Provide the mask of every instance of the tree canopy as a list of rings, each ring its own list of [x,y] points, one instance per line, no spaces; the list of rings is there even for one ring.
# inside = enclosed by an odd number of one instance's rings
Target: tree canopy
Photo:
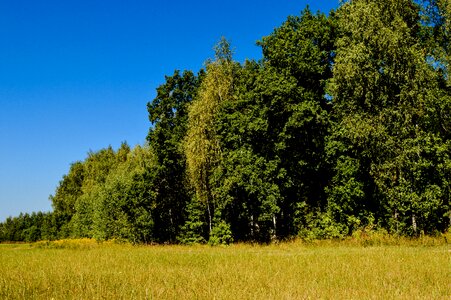
[[[304,238],[338,238],[353,234],[357,230],[379,230],[398,235],[436,234],[450,229],[451,221],[451,93],[450,54],[451,4],[446,0],[342,0],[338,10],[327,13],[312,13],[307,7],[297,16],[289,16],[286,21],[258,42],[263,54],[262,60],[234,61],[231,43],[223,37],[215,47],[215,58],[206,61],[205,68],[197,72],[177,70],[158,87],[156,97],[147,105],[150,127],[145,146],[131,147],[124,143],[116,150],[109,147],[96,152],[89,152],[85,160],[73,163],[51,198],[53,212],[23,214],[0,223],[0,241],[30,241],[71,237],[91,237],[99,240],[116,239],[139,243],[199,243],[222,244],[237,241],[267,242],[298,236]]]

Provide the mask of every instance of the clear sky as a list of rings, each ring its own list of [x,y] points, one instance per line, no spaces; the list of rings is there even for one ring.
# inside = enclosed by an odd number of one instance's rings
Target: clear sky
[[[111,145],[116,149],[124,140],[132,146],[144,143],[149,126],[146,104],[154,98],[156,87],[164,82],[164,75],[171,75],[175,69],[199,71],[206,59],[213,56],[212,46],[223,36],[230,40],[235,51],[235,59],[242,62],[246,58],[261,59],[261,51],[254,43],[262,37],[269,34],[290,15],[297,15],[308,4],[313,11],[319,10],[326,13],[338,6],[338,0],[301,0],[201,1],[75,0],[27,0],[0,0],[0,221],[23,212],[51,211],[51,204],[47,197],[53,193],[63,175],[67,173],[71,163],[85,158],[89,150],[95,151]]]

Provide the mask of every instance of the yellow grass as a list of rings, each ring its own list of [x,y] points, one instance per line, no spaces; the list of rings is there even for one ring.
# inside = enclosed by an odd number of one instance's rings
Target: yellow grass
[[[92,240],[68,240],[49,243],[0,245],[0,299],[451,299],[451,254],[449,245],[440,240],[406,242],[390,245],[364,247],[354,239],[343,242],[317,242],[306,244],[299,241],[268,246],[246,245],[241,244],[224,247],[194,246],[133,246],[125,244],[105,243],[100,244]]]

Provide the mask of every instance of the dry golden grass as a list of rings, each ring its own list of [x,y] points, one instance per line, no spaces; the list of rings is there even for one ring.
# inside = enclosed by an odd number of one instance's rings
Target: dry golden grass
[[[124,244],[106,243],[99,244],[91,240],[69,240],[50,243],[0,245],[0,299],[450,299],[451,255],[449,244],[437,239],[411,242],[405,241],[396,245],[387,245],[363,247],[354,239],[343,242],[317,242],[306,244],[299,241],[268,246],[248,245],[239,244],[226,247],[192,246],[133,246]]]

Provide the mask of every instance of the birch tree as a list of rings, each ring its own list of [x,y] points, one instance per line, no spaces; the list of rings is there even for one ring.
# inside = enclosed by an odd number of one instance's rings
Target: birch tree
[[[207,209],[209,231],[211,235],[213,224],[213,219],[219,204],[219,200],[214,197],[210,183],[214,168],[217,166],[221,156],[221,151],[215,128],[216,116],[220,106],[225,100],[233,97],[234,81],[234,70],[237,66],[232,59],[232,53],[228,41],[223,37],[215,48],[215,60],[206,62],[206,74],[203,79],[196,98],[189,108],[188,119],[188,128],[185,143],[185,151],[187,162],[187,168],[190,181],[195,190],[197,199],[205,204]],[[217,210],[216,214],[221,213]]]

